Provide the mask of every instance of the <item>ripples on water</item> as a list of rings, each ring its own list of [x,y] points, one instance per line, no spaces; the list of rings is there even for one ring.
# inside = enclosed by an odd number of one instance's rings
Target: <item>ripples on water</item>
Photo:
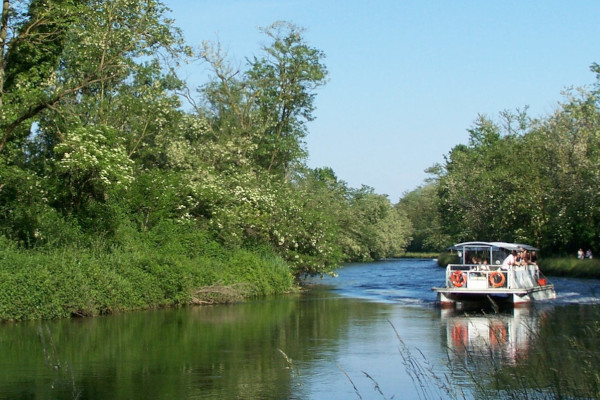
[[[338,271],[338,277],[315,278],[308,281],[312,288],[299,294],[259,299],[242,304],[150,311],[87,319],[8,324],[0,327],[0,370],[0,399],[29,398],[43,399],[72,398],[72,393],[81,394],[80,399],[210,399],[233,398],[256,399],[378,399],[457,398],[437,389],[440,382],[422,375],[424,387],[415,388],[414,360],[443,377],[450,376],[453,384],[468,386],[473,376],[472,361],[494,359],[500,362],[499,371],[510,372],[519,368],[531,370],[548,350],[564,352],[566,334],[584,336],[585,329],[600,319],[598,281],[563,278],[553,278],[558,297],[555,301],[529,309],[493,315],[439,310],[432,287],[443,285],[445,271],[433,260],[414,260],[402,259],[348,265]],[[565,357],[555,367],[576,370],[577,364],[564,363]],[[539,339],[556,340],[552,346],[540,346]],[[383,395],[374,390],[377,384]]]
[[[425,386],[408,388],[393,382],[388,369],[393,369],[391,376],[411,376],[410,369],[417,365],[424,368],[430,368],[444,378],[450,376],[451,380],[465,387],[464,398],[471,398],[470,390],[474,390],[473,381],[475,375],[486,376],[493,371],[501,371],[519,366],[529,369],[529,363],[544,362],[537,352],[544,354],[549,351],[538,343],[548,341],[563,340],[568,331],[575,335],[595,323],[598,311],[600,288],[597,280],[550,277],[550,281],[555,284],[557,299],[547,302],[537,303],[523,309],[507,309],[496,315],[492,309],[462,311],[439,310],[432,287],[444,285],[445,268],[439,267],[435,260],[392,259],[366,264],[349,264],[339,270],[338,277],[312,281],[344,297],[391,305],[387,321],[394,325],[401,340],[404,354],[385,358],[385,349],[391,346],[398,347],[398,339],[388,335],[386,339],[372,341],[367,337],[352,338],[351,341],[368,342],[372,356],[381,360],[382,367],[372,367],[371,372],[381,379],[382,387],[388,387],[398,398],[463,398],[463,394],[449,393],[455,388],[437,389],[441,382],[424,375],[418,376],[412,370],[411,385],[422,379]],[[364,361],[357,353],[354,357],[347,355],[348,368],[356,370],[364,366]],[[371,322],[380,335],[386,331],[385,324],[375,317]],[[521,388],[519,395],[531,395],[530,388]],[[411,355],[411,348],[413,359],[409,359],[409,365],[402,365],[407,353]],[[566,348],[554,348],[556,352],[569,352]],[[574,368],[565,362],[565,368]],[[566,329],[565,322],[573,325]]]
[[[436,262],[430,259],[421,260],[388,260],[365,264],[349,264],[339,270],[337,278],[327,277],[321,280],[314,280],[310,282],[331,286],[332,290],[344,296],[370,300],[387,303],[397,303],[428,306],[433,306],[435,302],[435,293],[431,291],[431,287],[444,280],[444,269],[437,266]]]
[[[308,282],[328,286],[335,292],[345,296],[387,303],[414,305],[429,307],[435,307],[436,295],[430,288],[443,285],[445,273],[445,268],[439,267],[436,261],[431,259],[390,259],[366,264],[349,264],[339,270],[337,277],[326,277],[322,279],[313,278]],[[600,304],[600,286],[597,280],[554,277],[550,277],[550,281],[555,284],[558,298],[552,304]]]

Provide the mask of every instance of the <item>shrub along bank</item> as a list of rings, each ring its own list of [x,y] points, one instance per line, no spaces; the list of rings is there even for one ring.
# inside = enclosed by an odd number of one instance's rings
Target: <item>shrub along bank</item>
[[[132,233],[124,243],[106,243],[100,240],[93,246],[64,248],[48,250],[22,250],[0,236],[0,320],[14,320],[45,319],[75,316],[91,316],[129,310],[181,306],[192,304],[235,301],[250,297],[288,292],[294,288],[294,280],[286,263],[267,250],[228,249],[208,239],[200,232],[184,232],[172,226],[170,232]]]

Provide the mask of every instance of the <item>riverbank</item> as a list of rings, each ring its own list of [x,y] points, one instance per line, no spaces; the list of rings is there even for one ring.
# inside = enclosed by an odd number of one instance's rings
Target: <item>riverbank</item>
[[[540,268],[545,275],[552,276],[560,276],[582,278],[600,279],[600,260],[592,259],[588,259],[580,260],[574,257],[558,257],[556,258],[543,258],[539,260],[539,264]]]
[[[438,257],[439,253],[431,252],[406,252],[401,254],[394,258],[418,259],[435,259]]]
[[[95,246],[77,246],[49,249],[23,250],[0,236],[0,320],[5,321],[63,318],[75,316],[91,316],[143,309],[238,301],[246,298],[288,292],[295,288],[294,279],[285,261],[266,250],[227,249],[199,234],[154,236],[137,235],[134,240],[110,246],[99,240]]]

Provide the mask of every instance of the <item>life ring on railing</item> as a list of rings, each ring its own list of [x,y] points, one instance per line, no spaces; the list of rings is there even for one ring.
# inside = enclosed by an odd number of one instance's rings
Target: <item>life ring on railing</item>
[[[505,284],[506,280],[505,274],[502,273],[498,271],[493,271],[489,276],[489,281],[491,285],[495,288],[501,287]]]
[[[453,272],[450,279],[453,286],[458,287],[462,287],[466,282],[466,275],[461,271],[457,271],[459,270]]]

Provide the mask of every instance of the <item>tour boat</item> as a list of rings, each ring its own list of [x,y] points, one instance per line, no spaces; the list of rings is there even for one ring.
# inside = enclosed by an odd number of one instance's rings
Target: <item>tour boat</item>
[[[499,242],[467,242],[455,244],[450,249],[458,254],[460,264],[449,264],[446,269],[445,282],[445,287],[433,287],[442,308],[458,307],[475,302],[487,302],[494,306],[500,303],[507,303],[516,307],[528,304],[533,301],[548,300],[556,298],[556,293],[553,285],[542,274],[536,261],[537,248],[523,244]],[[512,254],[514,259],[504,262]]]

